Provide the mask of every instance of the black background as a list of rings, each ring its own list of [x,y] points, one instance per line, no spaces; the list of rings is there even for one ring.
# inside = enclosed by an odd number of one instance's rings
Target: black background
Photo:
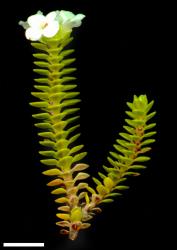
[[[170,148],[169,137],[170,133],[169,128],[173,129],[171,114],[174,86],[175,82],[172,78],[173,66],[173,6],[158,5],[148,3],[140,4],[130,3],[119,4],[112,0],[103,2],[91,0],[27,1],[22,2],[4,3],[2,10],[2,16],[1,57],[2,66],[1,70],[1,123],[2,127],[1,132],[1,156],[3,201],[2,206],[2,242],[45,242],[46,248],[53,249],[100,249],[104,247],[121,250],[128,249],[159,249],[163,246],[170,250],[173,240],[171,221],[173,223],[174,218],[170,218],[172,204],[169,201],[169,187],[172,188],[168,181],[174,170],[166,157],[167,152]],[[78,82],[78,89],[81,93],[81,142],[85,144],[85,148],[88,152],[87,162],[91,165],[89,172],[95,176],[105,161],[107,154],[122,128],[125,116],[126,102],[132,100],[134,94],[147,94],[149,100],[155,99],[154,108],[157,112],[156,118],[158,134],[151,154],[152,160],[147,163],[148,169],[144,171],[140,177],[128,180],[132,189],[125,192],[123,198],[116,199],[114,203],[103,206],[103,213],[94,218],[91,228],[80,233],[79,237],[74,243],[59,234],[59,228],[55,226],[56,216],[56,206],[48,189],[45,185],[48,179],[41,174],[43,168],[39,163],[40,158],[38,154],[40,147],[38,143],[37,130],[33,126],[34,121],[30,115],[36,111],[27,104],[32,100],[30,93],[33,89],[32,52],[29,41],[25,39],[24,30],[18,24],[18,20],[25,20],[40,9],[44,14],[57,9],[71,10],[75,13],[84,13],[86,16],[81,27],[73,30],[74,40],[71,46],[75,51]]]

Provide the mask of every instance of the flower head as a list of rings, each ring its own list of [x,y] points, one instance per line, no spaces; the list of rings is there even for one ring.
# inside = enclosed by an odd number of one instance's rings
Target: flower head
[[[49,13],[48,15],[44,16],[42,12],[38,11],[36,14],[29,17],[28,16],[27,22],[20,21],[19,24],[23,26],[26,30],[25,34],[27,39],[34,41],[40,40],[39,39],[43,36],[48,37],[52,37],[58,32],[59,28],[59,24],[57,16],[58,12],[54,11]]]
[[[28,18],[26,22],[22,21],[19,22],[19,26],[20,25],[26,30],[25,34],[27,39],[31,40],[32,41],[36,41],[40,40],[42,36],[49,38],[52,37],[57,34],[57,33],[62,25],[62,27],[64,31],[72,30],[73,27],[79,27],[81,24],[82,19],[86,16],[82,14],[79,14],[76,15],[69,11],[66,11],[63,10],[59,11],[55,11],[51,12],[45,16],[43,14],[40,10],[36,14],[29,17]]]

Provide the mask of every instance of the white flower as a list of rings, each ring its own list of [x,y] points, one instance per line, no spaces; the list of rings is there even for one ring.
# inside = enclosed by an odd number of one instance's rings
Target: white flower
[[[40,10],[36,14],[29,17],[28,18],[26,22],[20,21],[19,24],[26,30],[25,34],[27,39],[31,40],[32,41],[39,41],[42,36],[50,38],[57,34],[60,28],[61,25],[64,31],[64,32],[70,30],[75,27],[79,27],[81,24],[82,19],[86,16],[82,14],[79,14],[76,15],[69,11],[66,11],[63,10],[59,11],[55,11],[51,12],[45,16],[43,14]]]
[[[75,27],[79,27],[81,24],[82,19],[86,16],[82,14],[78,14],[76,15],[69,11],[61,10],[59,13],[59,20],[62,26],[67,29],[71,29]]]
[[[27,22],[20,21],[19,24],[25,28],[26,30],[25,34],[27,39],[28,39],[32,41],[36,41],[38,40],[43,36],[50,38],[48,37],[52,37],[58,32],[60,25],[59,27],[58,16],[58,11],[55,11],[51,12],[46,16],[43,15],[42,12],[38,11],[37,14],[28,17]]]

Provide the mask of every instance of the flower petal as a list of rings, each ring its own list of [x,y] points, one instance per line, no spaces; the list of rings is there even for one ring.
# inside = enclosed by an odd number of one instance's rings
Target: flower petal
[[[28,29],[30,27],[28,23],[28,22],[21,21],[20,20],[18,24],[22,26],[24,29]]]
[[[32,41],[36,41],[40,39],[42,35],[41,31],[39,29],[35,29],[30,27],[30,28],[27,29],[25,33],[26,38]]]
[[[57,33],[59,29],[59,25],[58,21],[54,21],[49,23],[48,23],[47,27],[42,30],[42,34],[46,37],[52,37]]]
[[[77,14],[73,19],[72,17],[71,23],[72,27],[79,27],[81,24],[82,19],[86,16],[82,14]]]
[[[73,12],[61,10],[60,13],[60,19],[63,24],[68,21],[69,21],[76,16],[72,13]]]
[[[51,11],[53,12],[48,13],[46,17],[46,21],[49,22],[54,21],[57,15],[57,12],[55,11]]]
[[[39,27],[40,27],[43,22],[44,24],[46,17],[39,13],[34,15],[33,15],[28,18],[27,20],[28,24],[32,27],[36,27],[34,28]]]

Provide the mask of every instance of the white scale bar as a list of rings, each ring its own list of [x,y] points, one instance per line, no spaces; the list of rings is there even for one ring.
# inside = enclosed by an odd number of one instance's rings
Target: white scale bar
[[[3,243],[3,247],[44,247],[44,243]]]

